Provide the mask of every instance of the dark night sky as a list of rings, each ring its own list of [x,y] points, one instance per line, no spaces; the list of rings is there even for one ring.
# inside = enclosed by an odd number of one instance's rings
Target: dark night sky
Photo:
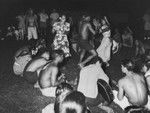
[[[26,11],[29,7],[36,9],[34,10],[39,10],[42,8],[48,9],[46,10],[49,11],[54,8],[59,9],[63,9],[71,11],[79,11],[77,12],[84,11],[90,11],[97,12],[102,13],[100,12],[107,13],[117,12],[122,13],[127,13],[131,14],[135,16],[140,16],[144,13],[147,8],[150,8],[150,0],[0,0],[0,24],[3,23],[3,24],[6,23],[7,20],[17,14],[19,13],[17,12],[21,10]]]

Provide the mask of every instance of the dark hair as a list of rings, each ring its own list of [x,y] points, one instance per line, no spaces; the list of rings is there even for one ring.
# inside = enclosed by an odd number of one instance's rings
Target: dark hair
[[[121,65],[122,65],[127,68],[128,71],[133,71],[133,70],[135,67],[133,61],[129,59],[125,59],[121,61]]]
[[[147,60],[143,62],[141,66],[142,67],[145,65],[149,70],[150,66],[150,60]]]
[[[52,53],[52,58],[55,59],[59,54],[59,56],[63,56],[64,58],[64,52],[61,50],[54,50]]]
[[[61,84],[57,86],[56,91],[55,95],[56,93],[56,97],[58,97],[60,94],[61,96],[61,94],[64,90],[68,90],[73,91],[73,88],[70,84],[66,83],[61,83]]]

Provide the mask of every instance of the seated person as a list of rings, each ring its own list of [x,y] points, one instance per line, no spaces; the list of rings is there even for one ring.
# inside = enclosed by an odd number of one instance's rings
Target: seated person
[[[102,98],[100,94],[100,92],[98,92],[98,87],[97,83],[99,79],[100,79],[104,81],[108,84],[109,84],[109,79],[108,77],[104,72],[101,66],[102,65],[101,61],[97,60],[96,63],[91,64],[81,69],[79,77],[79,81],[78,85],[77,90],[81,92],[86,96],[86,100],[87,106],[91,107],[93,106],[97,106],[106,111],[110,113],[111,112],[112,112],[114,111],[110,108],[104,105],[105,104],[108,104],[103,100],[102,99]],[[102,102],[103,104],[101,104]]]
[[[118,81],[118,85],[119,91],[113,91],[115,97],[114,102],[120,106],[123,110],[128,107],[131,106],[129,111],[138,111],[138,113],[140,113],[141,112],[137,110],[143,110],[142,107],[145,107],[148,102],[148,96],[146,84],[144,77],[141,73],[137,73],[135,70],[135,66],[131,60],[126,59],[122,61],[121,66],[122,71],[125,75],[125,77],[124,77]]]
[[[41,68],[49,62],[49,52],[45,51],[41,56],[33,59],[27,64],[25,68],[23,74],[23,78],[24,76],[25,80],[28,80],[26,81],[32,84],[35,84],[36,83],[38,79],[39,73],[41,70]]]
[[[145,61],[142,67],[142,70],[141,70],[144,74],[145,78],[146,76],[146,80],[148,87],[149,93],[150,95],[150,61],[147,61],[146,63]]]
[[[85,97],[82,93],[77,91],[73,91],[73,86],[72,88],[69,84],[65,83],[61,83],[61,84],[57,86],[56,93],[56,97],[55,104],[51,103],[53,104],[50,104],[43,109],[42,112],[43,113],[89,113],[89,111],[87,109],[85,102]]]
[[[56,86],[60,84],[63,80],[64,81],[63,76],[58,77],[58,70],[59,72],[58,64],[62,62],[64,58],[64,54],[62,50],[55,50],[52,56],[53,60],[45,65],[46,66],[43,66],[39,74],[38,83],[40,87],[40,89],[43,95],[48,96],[50,96],[50,92],[51,92],[52,95],[51,96],[56,96],[55,95]]]
[[[32,58],[32,56],[30,52],[30,48],[29,50],[30,47],[26,46],[24,47],[23,47],[18,50],[17,51],[14,56],[14,60],[13,69],[15,75],[21,75],[22,77],[23,71],[24,69],[27,64]]]

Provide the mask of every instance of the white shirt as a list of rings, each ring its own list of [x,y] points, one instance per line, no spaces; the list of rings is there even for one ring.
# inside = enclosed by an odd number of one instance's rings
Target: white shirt
[[[98,79],[102,79],[108,83],[109,81],[109,79],[107,75],[106,75],[101,67],[101,65],[98,61],[96,64],[92,64],[87,66],[83,68],[82,69],[80,72],[80,77],[78,86],[77,90],[83,93],[86,97],[95,98],[97,97],[98,93],[97,81]]]

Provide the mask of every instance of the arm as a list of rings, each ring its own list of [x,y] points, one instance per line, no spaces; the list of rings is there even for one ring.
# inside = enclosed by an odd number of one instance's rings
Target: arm
[[[128,27],[127,28],[131,34],[133,34],[132,30]]]
[[[28,17],[25,17],[25,28],[27,31],[28,23]]]
[[[146,78],[146,81],[148,86],[148,90],[150,93],[150,76],[149,74]]]
[[[122,100],[124,96],[124,91],[122,85],[122,80],[119,80],[118,85],[119,89],[118,94],[117,96],[119,100]]]
[[[52,86],[57,86],[59,84],[56,79],[57,79],[58,69],[56,67],[52,69],[51,80]]]
[[[90,24],[88,24],[88,27],[91,32],[95,35],[96,34],[94,30]]]
[[[38,29],[38,27],[37,16],[35,14],[35,24]]]

